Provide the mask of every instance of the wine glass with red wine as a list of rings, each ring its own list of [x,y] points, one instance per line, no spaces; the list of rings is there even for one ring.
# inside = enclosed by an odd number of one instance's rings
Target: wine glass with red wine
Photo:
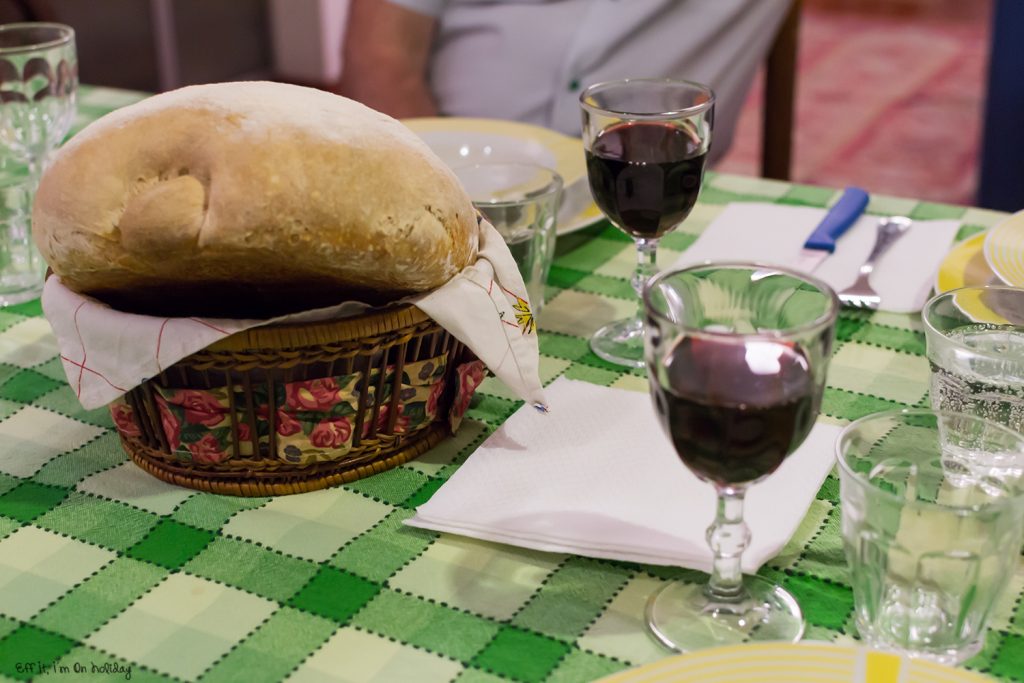
[[[715,96],[709,87],[695,82],[659,79],[627,79],[594,84],[581,93],[582,131],[590,189],[596,204],[611,222],[634,239],[637,249],[637,265],[631,282],[639,297],[645,283],[656,271],[656,254],[659,238],[678,227],[688,216],[698,197],[711,137]],[[613,322],[599,329],[590,340],[591,349],[601,358],[620,365],[643,368],[643,321],[639,308],[633,317]]]
[[[765,265],[711,263],[660,273],[650,280],[643,294],[647,327],[645,356],[653,402],[658,416],[684,465],[702,480],[714,485],[718,496],[717,516],[706,536],[714,556],[708,584],[670,582],[649,600],[646,611],[647,625],[655,637],[666,646],[679,651],[757,640],[797,641],[805,628],[800,607],[788,592],[761,576],[743,576],[740,559],[751,538],[743,517],[743,501],[748,487],[772,474],[805,439],[817,417],[833,343],[839,302],[831,287],[807,275]]]

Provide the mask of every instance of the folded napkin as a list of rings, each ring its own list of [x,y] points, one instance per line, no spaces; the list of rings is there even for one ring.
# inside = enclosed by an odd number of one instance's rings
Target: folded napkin
[[[658,423],[648,395],[560,378],[547,387],[550,413],[542,414],[525,406],[505,422],[406,523],[413,526],[541,550],[653,564],[675,565],[710,571],[712,556],[704,535],[715,516],[716,503],[712,485],[699,481],[680,461]],[[841,428],[818,423],[804,443],[772,476],[748,490],[745,518],[752,531],[752,543],[743,556],[743,571],[753,572],[782,549],[796,529],[834,463],[834,442]]]
[[[181,359],[233,333],[260,325],[335,319],[365,312],[369,307],[359,302],[346,302],[333,307],[265,320],[154,317],[121,312],[67,289],[56,276],[49,277],[44,287],[42,302],[44,313],[55,332],[66,376],[84,408],[101,407]],[[545,401],[538,371],[539,349],[527,293],[519,270],[501,235],[484,220],[480,224],[478,259],[446,284],[434,291],[404,300],[418,307],[473,351],[511,390],[530,403],[543,405]]]
[[[672,267],[686,266],[707,261],[752,261],[785,267],[796,266],[802,245],[826,213],[824,209],[759,203],[737,203],[728,205]],[[939,266],[951,247],[961,223],[951,220],[916,221],[880,260],[871,279],[871,284],[881,296],[881,310],[905,313],[918,313],[929,296]],[[867,258],[874,244],[879,216],[863,216],[837,242],[837,249],[812,273],[838,291],[854,283],[859,268]]]

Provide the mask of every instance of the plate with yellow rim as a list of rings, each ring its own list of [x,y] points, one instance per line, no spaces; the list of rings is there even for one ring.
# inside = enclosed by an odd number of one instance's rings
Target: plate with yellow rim
[[[994,273],[985,257],[984,246],[988,237],[988,232],[981,232],[965,239],[955,245],[945,257],[936,274],[935,287],[936,294],[965,287],[1003,284],[1002,280]],[[980,292],[969,290],[956,295],[955,305],[975,321],[996,324],[1007,324],[1006,318],[993,310],[983,301]]]
[[[985,258],[984,245],[988,236],[988,232],[981,232],[958,242],[945,256],[936,273],[935,288],[936,293],[941,293],[962,287],[992,284],[1000,284],[1001,280],[993,271]]]
[[[601,220],[603,216],[591,199],[587,179],[583,145],[581,140],[532,124],[494,119],[457,117],[404,118],[402,122],[420,136],[443,161],[451,167],[490,162],[521,163],[534,163],[555,169],[563,178],[564,186],[562,204],[559,214],[557,234],[561,235],[585,228]]]
[[[601,679],[599,683],[667,683],[699,681],[703,683],[993,683],[992,679],[979,674],[945,666],[928,661],[858,647],[821,643],[767,643],[737,645],[697,651],[671,657]]]
[[[984,255],[989,266],[1003,283],[1017,287],[1024,287],[1024,210],[1011,215],[998,223],[989,231],[984,242]]]

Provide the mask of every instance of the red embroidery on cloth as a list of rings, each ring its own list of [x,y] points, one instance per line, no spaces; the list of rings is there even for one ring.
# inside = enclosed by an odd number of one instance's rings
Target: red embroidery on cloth
[[[80,397],[84,370],[87,369],[85,365],[87,358],[87,353],[85,343],[80,330],[78,322],[78,314],[87,302],[83,301],[76,309],[73,315],[73,320],[75,328],[82,350],[83,357],[81,363],[70,362],[80,368],[77,380],[77,385],[76,396]]]
[[[160,351],[162,342],[162,338],[166,325],[170,322],[170,318],[165,318],[160,327],[156,343],[155,360],[158,372],[163,372],[163,369],[160,363],[159,358]]]
[[[213,330],[226,335],[230,334],[230,332],[214,325],[205,320],[198,318],[191,317],[188,319],[205,326]]]
[[[100,378],[111,387],[121,392],[125,392],[128,390],[115,384],[100,372],[88,367],[87,362],[88,354],[83,336],[81,332],[78,319],[80,311],[89,302],[81,302],[77,307],[73,315],[75,330],[82,352],[82,358],[80,362],[72,359],[62,354],[60,358],[67,363],[79,369],[76,385],[76,397],[81,397],[82,387],[85,371]],[[162,343],[163,334],[167,324],[171,322],[171,318],[165,318],[161,324],[156,343],[155,360],[158,371],[164,372],[159,359]],[[231,332],[198,318],[187,318],[194,322],[209,328],[219,333],[227,335]]]
[[[504,287],[504,286],[499,285],[500,288],[508,295],[518,300],[522,298],[518,295]]]
[[[163,368],[159,359],[162,341],[162,337],[166,326],[172,319],[166,318],[162,323],[159,332],[156,347],[155,360],[158,372],[163,372]],[[227,335],[231,334],[229,331],[216,326],[202,319],[193,317],[189,317],[188,319],[198,324],[202,325],[222,334]]]
[[[63,355],[59,357],[64,361],[76,367],[80,368],[80,371],[86,371],[99,377],[105,381],[111,387],[121,392],[125,392],[128,390],[114,384],[101,373],[86,366]],[[78,396],[80,397],[81,383],[79,380]]]

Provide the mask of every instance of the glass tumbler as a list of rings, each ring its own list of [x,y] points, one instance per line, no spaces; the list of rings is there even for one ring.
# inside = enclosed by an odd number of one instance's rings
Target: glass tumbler
[[[1020,478],[965,483],[949,478],[944,462],[949,450],[1020,458],[1024,450],[1024,436],[996,423],[977,416],[920,409],[873,414],[849,424],[836,442],[841,485],[842,534],[854,596],[856,625],[861,636],[870,646],[952,664],[960,663],[981,650],[989,618],[1017,566],[1024,529],[1024,489]]]
[[[966,413],[993,420],[1019,432],[1024,432],[1024,289],[1005,286],[973,286],[953,290],[937,295],[927,302],[922,311],[931,374],[930,397],[932,409]],[[946,464],[948,476],[965,484],[975,480],[984,482],[986,477],[1018,477],[1024,474],[1024,462],[1001,454],[949,452]]]
[[[476,208],[503,237],[519,268],[534,315],[543,309],[545,296],[544,289],[554,255],[558,212],[562,194],[563,180],[557,172],[544,166],[530,163],[502,163],[497,162],[462,166],[454,169]]]

